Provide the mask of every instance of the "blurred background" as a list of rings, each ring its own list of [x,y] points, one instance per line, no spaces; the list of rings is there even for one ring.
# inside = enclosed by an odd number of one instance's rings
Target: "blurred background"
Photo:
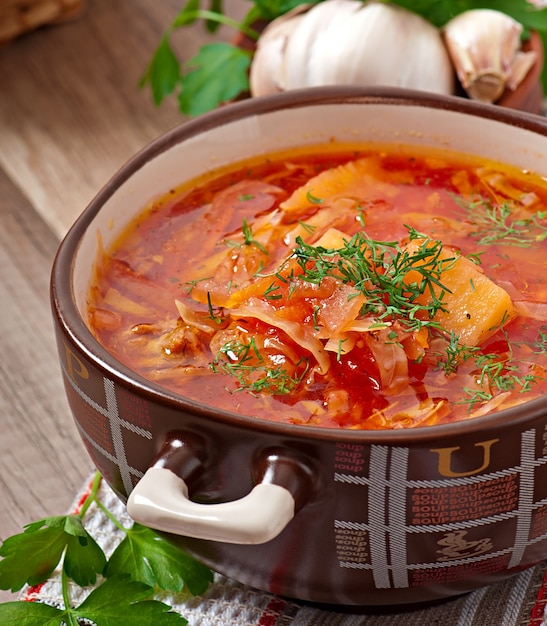
[[[139,82],[165,30],[185,3],[177,0],[34,0],[37,15],[33,20],[22,15],[10,30],[6,26],[8,10],[18,5],[33,5],[13,0],[0,0],[0,39],[5,33],[0,49],[0,166],[37,208],[57,235],[61,236],[90,199],[123,162],[150,140],[184,119],[177,109],[176,99],[168,99],[159,109],[154,106],[149,89],[139,89]],[[173,46],[182,62],[194,55],[203,42],[234,37],[234,30],[222,27],[213,37],[206,33],[201,21],[173,36]],[[224,3],[226,11],[236,18],[245,14],[250,4],[241,0],[229,0]],[[37,24],[40,16],[50,25],[28,31],[6,42],[11,34]],[[56,16],[67,21],[54,23]]]

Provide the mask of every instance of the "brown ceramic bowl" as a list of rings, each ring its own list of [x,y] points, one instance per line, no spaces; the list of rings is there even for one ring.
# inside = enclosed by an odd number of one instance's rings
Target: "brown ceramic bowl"
[[[390,89],[382,91],[341,87],[315,89],[237,103],[188,122],[155,141],[126,164],[98,194],[71,229],[60,248],[53,269],[51,294],[59,352],[68,400],[81,436],[95,465],[137,520],[159,529],[210,567],[246,584],[302,600],[341,605],[394,605],[434,600],[464,593],[511,575],[547,557],[547,398],[460,423],[395,431],[343,431],[269,422],[217,410],[176,395],[128,370],[96,342],[85,323],[86,295],[100,232],[106,246],[135,214],[151,199],[213,167],[287,147],[315,144],[324,140],[370,140],[446,147],[491,158],[547,174],[547,122],[540,117],[468,101]],[[441,546],[453,545],[452,557],[446,559]]]

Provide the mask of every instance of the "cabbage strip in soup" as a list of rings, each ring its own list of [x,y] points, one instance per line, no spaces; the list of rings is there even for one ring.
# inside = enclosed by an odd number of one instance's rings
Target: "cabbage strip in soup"
[[[370,429],[408,428],[470,418],[527,401],[545,393],[547,358],[547,188],[537,175],[440,151],[417,154],[409,149],[371,146],[342,152],[326,147],[309,154],[271,155],[180,187],[153,204],[131,225],[111,250],[101,250],[89,296],[89,325],[98,339],[117,359],[146,378],[184,396],[251,417],[333,428]]]

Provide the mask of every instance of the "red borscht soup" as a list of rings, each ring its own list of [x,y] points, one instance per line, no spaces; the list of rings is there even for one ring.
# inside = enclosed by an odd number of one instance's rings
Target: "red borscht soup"
[[[328,146],[256,158],[175,188],[143,210],[112,247],[99,252],[88,300],[88,324],[99,342],[124,365],[169,390],[212,406],[260,419],[331,428],[362,429],[400,429],[464,420],[522,403],[545,393],[547,358],[547,186],[540,176],[458,154],[399,146],[364,145],[341,148]]]

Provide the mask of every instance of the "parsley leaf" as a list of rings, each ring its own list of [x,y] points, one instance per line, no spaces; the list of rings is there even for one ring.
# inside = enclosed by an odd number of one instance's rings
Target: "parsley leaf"
[[[5,626],[59,626],[62,622],[63,611],[57,608],[43,603],[35,602],[29,602],[15,601],[2,604],[0,604],[0,622]]]
[[[154,103],[157,107],[163,102],[164,98],[172,94],[179,83],[181,79],[181,72],[179,62],[172,49],[169,38],[169,34],[165,34],[162,38],[159,45],[154,54],[147,70],[140,82],[141,88],[149,83],[151,89]]]
[[[139,524],[134,524],[132,528],[126,531],[126,536],[118,546],[110,558],[105,571],[107,577],[123,573],[130,574],[133,579],[151,585],[157,584],[163,590],[178,592],[186,585],[189,591],[194,595],[204,593],[212,579],[211,571],[155,532]]]
[[[179,105],[181,112],[189,115],[196,116],[213,109],[219,105],[235,98],[241,93],[249,89],[248,72],[251,60],[249,52],[227,43],[218,42],[202,46],[197,55],[190,60],[187,65],[194,68],[184,75],[181,81],[182,88],[179,97]],[[220,76],[229,77],[229,80],[219,80]]]
[[[95,583],[96,575],[103,571],[106,561],[104,553],[85,529],[77,515],[68,515],[48,518],[27,525],[23,533],[7,538],[0,548],[0,554],[3,558],[0,562],[0,588],[18,592],[26,583],[33,585],[44,581],[54,570],[65,551],[64,567],[67,574],[80,586],[86,586]]]
[[[161,602],[149,599],[153,592],[153,587],[131,580],[129,576],[117,576],[108,580],[91,592],[79,607],[60,609],[43,603],[18,601],[0,604],[0,622],[5,626],[58,626],[64,625],[77,626],[81,620],[90,620],[98,626],[147,626],[152,623],[156,626],[185,626],[188,622],[180,614],[171,611],[169,606]]]
[[[187,624],[187,620],[177,613],[171,611],[169,606],[161,602],[149,599],[153,592],[153,588],[140,582],[132,580],[129,576],[121,575],[110,578],[94,590],[78,608],[73,611],[79,618],[88,618],[99,626],[131,626],[142,625],[167,626],[176,625],[181,626]]]

